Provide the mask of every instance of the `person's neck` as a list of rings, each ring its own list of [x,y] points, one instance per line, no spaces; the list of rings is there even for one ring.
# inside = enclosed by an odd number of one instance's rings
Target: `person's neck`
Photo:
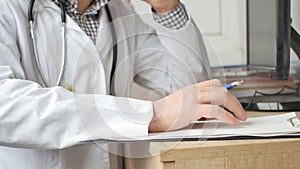
[[[77,9],[80,14],[83,14],[89,7],[92,1],[93,0],[78,0],[78,8]]]

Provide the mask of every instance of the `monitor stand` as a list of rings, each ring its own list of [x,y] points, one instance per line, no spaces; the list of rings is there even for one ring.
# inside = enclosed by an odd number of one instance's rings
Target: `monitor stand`
[[[243,106],[247,111],[299,111],[300,109],[300,95],[299,91],[294,93],[280,94],[281,95],[271,96],[256,96],[253,100],[253,97],[247,97],[239,98],[239,100]]]

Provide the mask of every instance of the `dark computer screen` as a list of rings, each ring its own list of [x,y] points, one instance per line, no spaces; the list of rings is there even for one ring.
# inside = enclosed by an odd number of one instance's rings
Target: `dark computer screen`
[[[290,11],[290,0],[247,0],[247,42],[248,50],[247,54],[248,62],[249,67],[259,69],[267,69],[273,72],[272,74],[272,78],[282,80],[287,79],[289,75],[290,59],[290,30],[291,32],[290,19],[291,16]]]

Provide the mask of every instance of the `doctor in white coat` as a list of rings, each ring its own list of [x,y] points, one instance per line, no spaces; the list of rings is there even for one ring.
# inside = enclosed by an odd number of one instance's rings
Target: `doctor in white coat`
[[[184,127],[191,121],[204,117],[213,117],[224,121],[232,125],[238,125],[240,120],[246,120],[245,112],[235,97],[228,92],[218,80],[203,81],[209,79],[209,65],[201,35],[191,19],[181,28],[176,30],[171,30],[157,23],[151,27],[143,23],[135,13],[132,5],[121,0],[111,0],[108,5],[113,18],[118,47],[118,53],[116,70],[113,76],[114,82],[112,87],[110,82],[112,65],[113,45],[111,28],[104,9],[100,10],[100,25],[96,39],[92,41],[80,27],[67,15],[66,22],[65,49],[66,57],[62,76],[58,87],[56,84],[60,74],[63,48],[61,34],[60,7],[51,0],[36,0],[33,10],[35,42],[37,48],[38,64],[35,60],[27,12],[30,0],[0,0],[0,169],[18,169],[22,168],[35,169],[91,169],[110,168],[109,157],[104,145],[100,147],[94,144],[80,144],[84,141],[105,138],[125,136],[125,137],[146,135],[150,132],[174,130]],[[130,98],[134,86],[140,86],[163,98],[152,102]],[[173,9],[178,5],[178,0],[149,0],[148,3],[158,12],[164,13]],[[222,105],[235,114],[234,116],[218,105]],[[113,87],[115,96],[111,96],[110,92]]]

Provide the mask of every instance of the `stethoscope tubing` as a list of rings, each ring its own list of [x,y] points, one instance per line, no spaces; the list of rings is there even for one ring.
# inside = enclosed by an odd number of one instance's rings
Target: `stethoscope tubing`
[[[113,59],[111,71],[110,82],[110,94],[114,96],[116,94],[115,91],[115,84],[114,77],[116,69],[117,61],[118,49],[117,42],[116,31],[113,22],[112,16],[108,6],[108,4],[106,4],[105,7],[105,9],[107,13],[108,18],[110,23],[112,36],[113,40]]]
[[[44,84],[44,86],[47,86],[46,80],[41,68],[37,50],[36,43],[36,39],[34,33],[34,24],[33,9],[35,1],[36,0],[31,0],[29,5],[28,12],[28,20],[30,24],[30,30],[32,41],[34,53],[34,56],[36,64],[42,80]],[[56,86],[59,86],[61,81],[62,76],[64,71],[65,63],[65,40],[65,29],[66,17],[66,13],[63,4],[61,0],[59,0],[59,4],[61,11],[61,27],[62,53],[62,58],[61,63],[60,70],[57,82],[56,81]]]
[[[114,82],[114,75],[116,70],[117,60],[118,50],[116,32],[113,22],[112,16],[109,8],[108,5],[109,0],[103,0],[101,4],[102,7],[104,7],[107,13],[108,19],[110,23],[113,41],[113,59],[111,72],[110,81],[110,93],[111,95],[115,95]],[[62,55],[61,66],[58,78],[55,86],[59,86],[61,81],[64,70],[65,65],[66,53],[65,24],[66,26],[66,12],[64,8],[63,4],[61,0],[57,0],[55,1],[60,3],[59,4],[61,11],[61,25]],[[28,9],[28,20],[30,24],[30,32],[32,40],[35,61],[39,72],[45,87],[47,86],[46,80],[44,75],[43,75],[38,56],[37,48],[36,43],[36,39],[34,33],[34,24],[33,9],[35,1],[36,0],[31,0]]]

